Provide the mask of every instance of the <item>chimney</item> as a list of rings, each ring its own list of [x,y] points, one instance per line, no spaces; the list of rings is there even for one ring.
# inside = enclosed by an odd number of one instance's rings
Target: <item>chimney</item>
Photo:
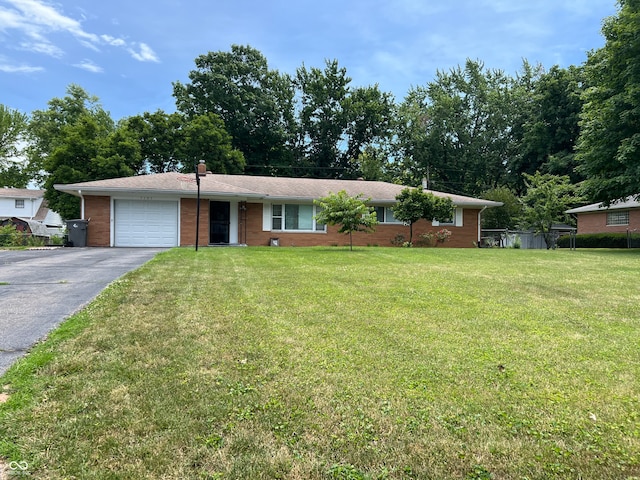
[[[198,165],[197,168],[197,175],[201,177],[206,176],[207,172],[206,169],[206,165],[204,160],[200,160]]]

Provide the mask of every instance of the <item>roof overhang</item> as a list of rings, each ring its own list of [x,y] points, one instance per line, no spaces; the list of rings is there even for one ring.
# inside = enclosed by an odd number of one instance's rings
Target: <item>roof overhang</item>
[[[295,202],[306,203],[326,196],[333,192],[344,190],[350,195],[360,194],[364,198],[370,198],[369,203],[376,205],[394,205],[398,194],[406,187],[385,182],[274,177],[265,177],[237,175],[208,174],[199,181],[200,198],[226,198],[241,201]],[[81,198],[88,196],[131,197],[135,196],[171,198],[195,198],[198,194],[197,182],[193,177],[173,172],[174,173],[155,174],[85,182],[72,184],[54,184],[55,189]],[[454,206],[480,210],[491,207],[500,207],[503,203],[437,191],[425,190],[440,198],[450,198]]]

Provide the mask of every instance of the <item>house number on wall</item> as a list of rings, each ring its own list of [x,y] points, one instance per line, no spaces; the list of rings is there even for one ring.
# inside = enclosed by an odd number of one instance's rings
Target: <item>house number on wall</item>
[[[152,197],[146,197],[142,196],[144,197],[140,197],[140,200],[147,201],[151,201],[152,199]]]

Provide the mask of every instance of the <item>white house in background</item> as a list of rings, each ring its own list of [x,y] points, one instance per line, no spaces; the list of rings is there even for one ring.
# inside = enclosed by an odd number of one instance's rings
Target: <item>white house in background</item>
[[[59,214],[49,209],[44,198],[44,190],[8,188],[0,188],[0,224],[12,223],[19,227],[29,224],[31,231],[39,236],[52,235],[61,235],[64,223]]]

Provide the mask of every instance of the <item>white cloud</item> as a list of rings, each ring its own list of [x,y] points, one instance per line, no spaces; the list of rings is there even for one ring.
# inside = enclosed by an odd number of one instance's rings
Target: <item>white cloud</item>
[[[106,43],[113,46],[126,46],[126,42],[122,39],[113,37],[109,35],[103,35],[105,34],[101,35],[101,39]]]
[[[30,30],[35,31],[38,36],[49,31],[65,31],[80,39],[83,39],[92,42],[98,42],[98,36],[84,31],[79,22],[58,12],[52,7],[37,0],[6,0],[11,4],[22,12],[22,20],[24,24],[30,26]]]
[[[137,52],[131,48],[128,49],[133,58],[139,61],[144,62],[159,62],[158,58],[154,51],[145,43],[139,43],[139,51]]]
[[[64,54],[63,50],[56,46],[50,43],[46,42],[24,42],[19,45],[23,49],[31,52],[44,54],[56,58],[61,58]]]
[[[136,60],[146,62],[158,62],[159,60],[155,52],[145,43],[129,42],[109,34],[97,34],[85,30],[80,21],[65,15],[57,5],[48,4],[43,0],[3,0],[14,8],[5,8],[0,6],[0,31],[7,32],[12,29],[25,37],[14,42],[24,50],[47,55],[56,58],[61,58],[64,54],[62,47],[55,43],[56,38],[54,34],[66,33],[74,37],[79,44],[96,52],[100,52],[103,45],[126,49]],[[96,71],[97,66],[87,66],[86,61],[75,65],[90,71]]]
[[[0,71],[6,73],[32,73],[37,72],[44,71],[44,67],[37,67],[26,65],[15,65],[0,63]]]
[[[24,28],[24,23],[21,16],[17,14],[17,12],[13,11],[0,7],[0,29],[4,31],[10,28]]]
[[[102,73],[104,72],[103,68],[97,65],[90,60],[85,60],[72,66],[88,71],[92,73]]]

